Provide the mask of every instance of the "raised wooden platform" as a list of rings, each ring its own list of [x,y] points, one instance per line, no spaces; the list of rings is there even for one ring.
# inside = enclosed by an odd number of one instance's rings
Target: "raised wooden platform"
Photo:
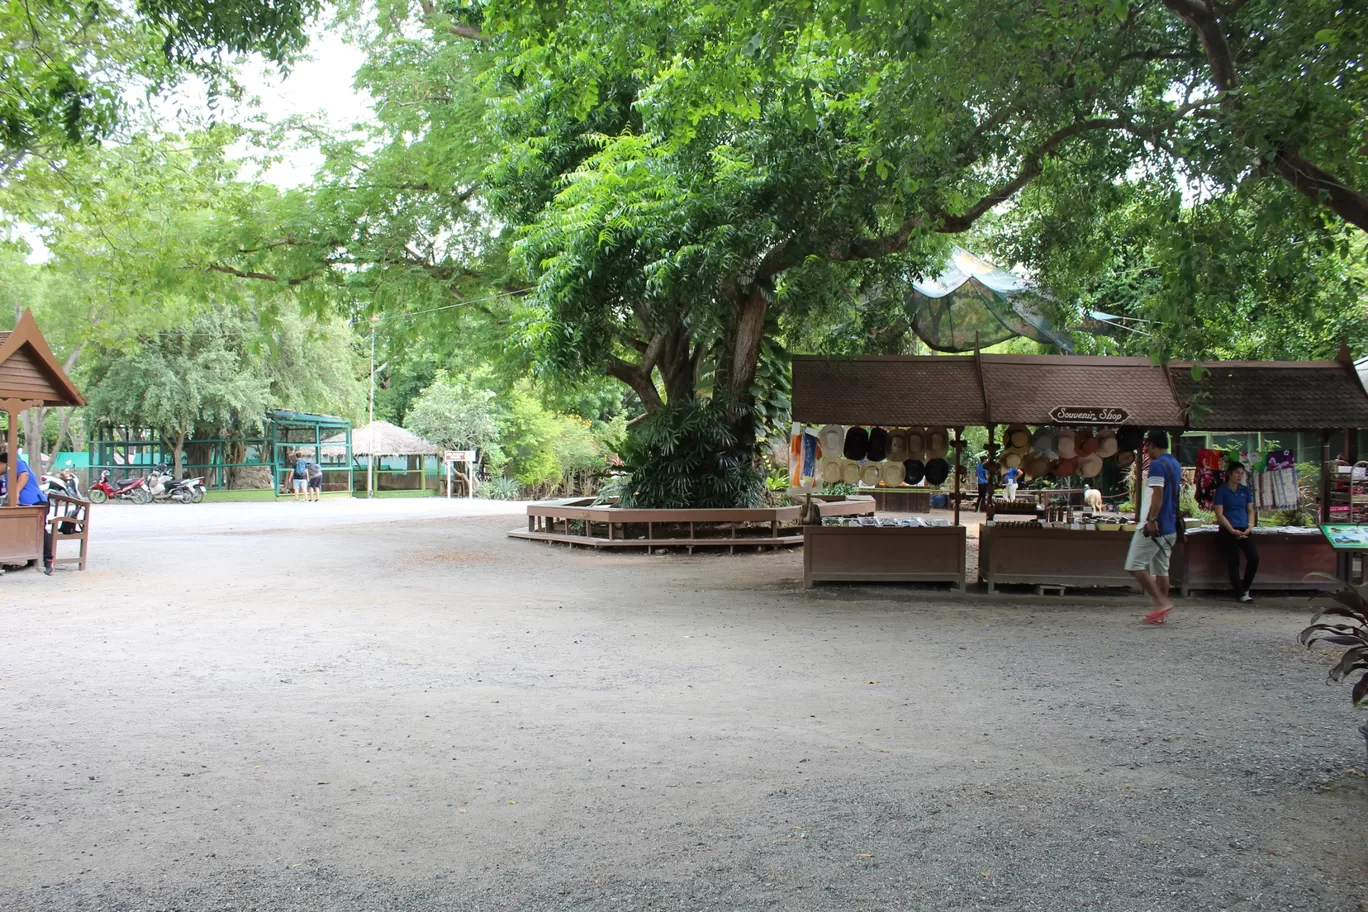
[[[803,544],[803,528],[799,523],[800,506],[741,509],[685,510],[622,508],[611,505],[595,505],[592,497],[534,503],[527,506],[528,528],[508,532],[512,538],[598,548],[680,548],[692,553],[696,548],[726,548],[733,554],[737,548],[780,548]],[[872,498],[865,496],[818,498],[824,516],[873,515],[876,506]]]

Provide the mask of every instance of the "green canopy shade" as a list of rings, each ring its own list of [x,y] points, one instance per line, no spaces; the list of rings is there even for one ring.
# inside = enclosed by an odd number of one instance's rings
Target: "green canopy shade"
[[[1040,296],[1029,281],[995,266],[956,246],[943,271],[934,278],[911,281],[904,298],[914,332],[930,349],[946,352],[965,352],[974,350],[976,344],[986,347],[1018,336],[1070,350],[1067,336],[1053,330],[1035,305]]]

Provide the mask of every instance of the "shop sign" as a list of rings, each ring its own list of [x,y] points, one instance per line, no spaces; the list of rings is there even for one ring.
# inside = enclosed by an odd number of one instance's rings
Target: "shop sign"
[[[1063,424],[1096,424],[1117,425],[1125,422],[1130,414],[1124,409],[1112,407],[1083,407],[1061,406],[1051,410],[1050,415],[1055,422]]]
[[[476,454],[474,450],[449,450],[444,453],[444,462],[449,463],[461,462],[466,463],[474,463]]]

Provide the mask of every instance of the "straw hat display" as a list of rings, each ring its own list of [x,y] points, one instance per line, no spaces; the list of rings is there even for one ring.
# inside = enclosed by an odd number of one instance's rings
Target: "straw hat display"
[[[1085,478],[1094,478],[1101,474],[1103,463],[1102,457],[1094,453],[1083,457],[1078,462],[1078,473]]]
[[[889,432],[887,459],[901,462],[908,458],[908,432],[904,429],[896,429]]]
[[[1062,458],[1051,467],[1051,472],[1055,477],[1064,478],[1070,477],[1077,471],[1078,463],[1076,459],[1072,458]]]
[[[845,459],[858,461],[866,458],[868,452],[869,438],[868,432],[864,427],[852,426],[846,432],[842,451]]]
[[[950,444],[949,435],[945,427],[933,427],[928,429],[926,442],[927,456],[932,459],[943,459],[948,453]]]
[[[1089,431],[1076,439],[1076,450],[1079,456],[1088,456],[1096,454],[1099,448],[1099,442]]]
[[[850,461],[843,461],[841,469],[841,479],[843,483],[850,485],[857,485],[860,479],[860,466],[858,462]]]
[[[1021,453],[1013,451],[1009,451],[1004,453],[1000,460],[1000,466],[1005,469],[1010,468],[1017,468],[1021,466],[1023,457]]]
[[[1026,474],[1032,478],[1039,478],[1049,473],[1050,469],[1050,461],[1042,454],[1037,453],[1027,457],[1024,463],[1024,467]]]
[[[904,468],[902,463],[897,461],[888,461],[882,466],[881,479],[884,484],[890,486],[897,486],[902,484],[904,477]]]
[[[1031,444],[1031,434],[1028,428],[1022,424],[1014,424],[1009,426],[1004,435],[1004,443],[1008,449],[1016,451],[1025,451]]]
[[[950,475],[950,464],[943,458],[933,458],[927,462],[926,467],[925,480],[932,485],[939,485],[944,483]]]
[[[835,484],[841,481],[842,468],[840,460],[835,458],[824,458],[821,464],[821,477],[824,484]]]
[[[926,449],[926,435],[923,429],[919,428],[910,428],[907,434],[907,444],[908,458],[918,459],[922,459]]]
[[[1037,429],[1032,438],[1031,449],[1037,453],[1055,452],[1057,444],[1057,435],[1053,428],[1042,426]]]
[[[1060,432],[1057,447],[1057,451],[1061,459],[1073,459],[1077,454],[1075,436],[1072,429],[1061,429]]]
[[[867,457],[870,461],[879,462],[885,459],[888,451],[889,435],[888,431],[881,427],[870,428],[867,453]]]
[[[1098,444],[1097,455],[1106,458],[1116,455],[1118,448],[1117,438],[1114,432],[1107,430],[1098,435]]]
[[[1133,465],[1135,461],[1135,455],[1133,451],[1123,449],[1118,452],[1116,461],[1119,468],[1126,469]]]
[[[908,459],[903,463],[904,473],[904,483],[911,485],[919,484],[925,478],[926,468],[925,463],[919,459]]]
[[[873,463],[867,463],[860,469],[860,481],[863,485],[870,486],[874,486],[878,484],[881,478],[880,465]]]
[[[818,434],[824,456],[834,457],[841,452],[845,433],[844,426],[833,424],[829,424],[822,427]]]

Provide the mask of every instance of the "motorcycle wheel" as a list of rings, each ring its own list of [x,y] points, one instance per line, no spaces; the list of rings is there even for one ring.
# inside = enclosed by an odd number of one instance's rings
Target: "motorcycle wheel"
[[[196,489],[189,502],[198,504],[204,500],[204,491]]]
[[[150,494],[145,488],[138,488],[132,495],[132,499],[133,503],[141,505],[149,503],[152,499]]]
[[[105,491],[99,488],[93,488],[88,493],[88,498],[92,503],[99,504],[105,503],[107,501],[108,497]]]

